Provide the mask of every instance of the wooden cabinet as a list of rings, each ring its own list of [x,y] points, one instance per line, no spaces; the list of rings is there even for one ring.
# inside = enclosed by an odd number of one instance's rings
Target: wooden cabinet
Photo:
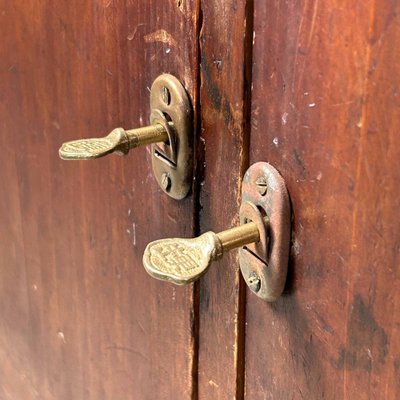
[[[400,4],[389,0],[377,1],[220,1],[51,1],[0,2],[0,316],[0,398],[5,400],[152,399],[397,399],[400,395],[400,252],[399,208],[400,204],[400,101],[399,96]],[[291,254],[285,294],[273,305],[263,302],[248,290],[239,272],[237,252],[230,252],[196,283],[182,288],[152,279],[142,268],[142,253],[148,241],[171,236],[190,237],[210,229],[217,231],[237,224],[242,177],[249,164],[266,160],[275,166],[286,180],[293,211]],[[164,195],[152,176],[150,152],[144,146],[123,157],[111,156],[93,161],[61,162],[57,151],[62,141],[105,134],[117,126],[129,128],[146,124],[149,118],[149,86],[164,71],[180,78],[191,97],[195,116],[195,176],[190,196],[179,202]]]

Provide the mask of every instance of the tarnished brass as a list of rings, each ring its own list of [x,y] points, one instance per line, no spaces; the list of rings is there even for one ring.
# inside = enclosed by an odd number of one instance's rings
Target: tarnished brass
[[[243,247],[239,252],[239,261],[242,274],[249,288],[259,297],[269,302],[277,300],[281,295],[284,289],[287,274],[290,242],[290,234],[291,214],[289,198],[284,179],[273,166],[265,162],[254,163],[246,172],[242,184],[242,202],[239,213],[241,223],[250,220],[257,223],[260,233],[260,241]],[[260,216],[268,219],[268,225],[264,224]]]
[[[250,222],[245,224],[219,233],[207,232],[196,238],[192,239],[171,238],[154,241],[146,247],[143,258],[143,263],[146,270],[149,274],[155,278],[172,282],[179,285],[186,284],[195,281],[206,272],[212,261],[219,259],[226,252],[232,249],[243,246],[250,243],[259,241],[259,231],[256,223]]]
[[[63,144],[59,150],[60,159],[68,160],[87,160],[101,157],[114,152],[120,155],[126,155],[130,149],[140,146],[160,142],[168,141],[168,135],[166,130],[160,123],[155,125],[129,130],[125,130],[122,128],[117,128],[110,132],[106,137],[100,138],[92,138],[70,141]]]
[[[152,84],[150,96],[150,104],[152,112],[150,119],[152,124],[159,123],[166,127],[168,133],[169,139],[168,143],[154,143],[152,146],[152,164],[154,176],[165,193],[176,199],[183,199],[189,192],[192,184],[194,159],[193,158],[193,140],[194,136],[193,123],[193,114],[190,100],[187,92],[184,87],[177,78],[169,74],[162,74]],[[174,125],[173,131],[166,126],[165,117],[168,121],[172,121]],[[164,184],[167,176],[168,184]]]
[[[241,272],[250,290],[262,299],[270,302],[275,300],[281,295],[284,288],[287,273],[290,237],[290,207],[289,198],[284,181],[276,169],[266,162],[259,162],[250,167],[245,174],[242,185],[242,201],[239,212],[241,226],[218,233],[208,232],[194,239],[181,239],[173,238],[158,240],[149,244],[145,250],[143,258],[144,267],[150,275],[158,279],[170,281],[176,284],[186,284],[194,281],[206,272],[212,261],[219,259],[226,252],[235,248],[240,248],[239,257]]]
[[[150,126],[127,130],[118,127],[102,138],[92,138],[75,140],[64,143],[59,150],[60,157],[65,160],[85,160],[98,158],[113,153],[125,156],[131,148],[152,144],[152,167],[157,181],[164,192],[176,199],[182,199],[187,195],[191,187],[193,171],[193,120],[190,99],[184,87],[174,76],[167,74],[161,74],[153,83],[150,93]]]

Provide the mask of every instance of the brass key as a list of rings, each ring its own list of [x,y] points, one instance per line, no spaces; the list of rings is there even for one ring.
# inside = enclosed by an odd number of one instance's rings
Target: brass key
[[[193,112],[189,94],[183,84],[175,77],[169,74],[162,74],[154,80],[150,90],[150,101],[149,126],[126,130],[122,128],[116,128],[104,137],[86,138],[63,143],[59,150],[60,158],[66,160],[84,160],[95,159],[113,153],[120,155],[125,155],[132,149],[140,146],[151,145],[151,164],[155,179],[165,193],[176,200],[180,200],[187,196],[191,190],[193,179],[193,139],[194,135],[193,126]]]
[[[155,124],[150,126],[129,130],[125,130],[122,128],[117,128],[110,132],[107,136],[100,138],[92,138],[75,140],[64,143],[59,150],[60,157],[65,160],[85,160],[98,158],[114,152],[120,155],[126,155],[130,149],[140,146],[155,143],[168,141],[168,134],[165,128],[160,124]],[[172,123],[169,123],[172,129]]]
[[[148,273],[155,278],[168,281],[181,285],[195,281],[205,273],[213,261],[221,258],[224,253],[232,249],[240,247],[238,261],[243,278],[250,290],[260,298],[269,302],[275,301],[283,292],[287,275],[290,243],[290,232],[291,214],[289,197],[284,180],[277,170],[270,164],[263,162],[258,162],[250,167],[245,173],[242,183],[242,199],[239,210],[239,216],[240,226],[219,233],[207,232],[195,239],[185,239],[173,238],[158,240],[147,245],[143,257],[143,264]]]
[[[249,222],[239,226],[216,234],[211,231],[207,232],[196,238],[192,239],[171,238],[158,240],[148,244],[143,255],[143,263],[146,270],[152,277],[162,280],[166,280],[179,285],[186,284],[195,281],[206,272],[212,261],[219,259],[226,252],[232,249],[246,245],[260,240],[260,234],[256,222]]]

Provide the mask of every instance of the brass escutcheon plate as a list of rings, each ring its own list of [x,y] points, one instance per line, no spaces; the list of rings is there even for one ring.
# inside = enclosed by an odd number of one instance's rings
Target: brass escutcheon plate
[[[289,197],[284,180],[277,170],[267,162],[259,162],[254,164],[247,170],[242,183],[242,204],[240,210],[240,223],[243,224],[247,220],[251,220],[258,225],[260,233],[260,242],[244,246],[240,251],[240,266],[242,274],[249,288],[259,297],[269,302],[275,301],[282,293],[286,282],[289,255],[291,214]]]
[[[174,199],[180,200],[187,196],[191,188],[193,175],[193,113],[189,97],[184,87],[177,78],[169,74],[161,74],[152,84],[150,96],[151,118],[151,124],[159,123],[164,126],[167,131],[169,139],[168,143],[159,143],[151,145],[153,172],[157,181],[164,192]],[[169,121],[173,123],[173,128],[169,125]]]

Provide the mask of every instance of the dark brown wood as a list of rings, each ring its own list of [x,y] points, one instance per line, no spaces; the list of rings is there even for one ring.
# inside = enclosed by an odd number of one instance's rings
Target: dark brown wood
[[[400,147],[400,87],[399,72],[400,30],[399,3],[391,1],[317,1],[281,2],[255,0],[252,113],[250,161],[269,161],[278,169],[286,180],[293,204],[294,224],[290,269],[286,295],[275,304],[267,305],[249,293],[247,298],[246,364],[246,399],[398,399],[400,395],[400,273],[399,265]]]
[[[218,231],[239,225],[240,185],[244,170],[247,166],[248,147],[248,134],[245,117],[247,112],[247,90],[250,86],[248,81],[250,68],[244,61],[251,42],[251,20],[246,19],[250,2],[222,1],[214,1],[202,2],[202,26],[200,39],[201,65],[200,69],[201,133],[200,143],[204,152],[204,174],[201,179],[199,227],[201,232],[209,230]],[[244,349],[244,285],[239,271],[238,251],[231,251],[221,261],[216,262],[200,282],[200,302],[199,317],[200,325],[199,348],[199,398],[204,399],[230,399],[243,397],[244,381],[243,359]]]
[[[150,1],[58,2],[28,0],[19,4],[4,1],[0,8],[0,257],[0,399],[6,399],[258,399],[398,399],[400,395],[400,287],[398,210],[400,206],[400,74],[400,5],[390,0],[317,1],[277,2],[253,1]],[[286,179],[293,206],[293,232],[289,275],[284,296],[272,305],[247,292],[240,275],[237,254],[234,250],[211,268],[196,287],[177,287],[148,277],[140,262],[145,245],[155,239],[177,235],[182,237],[209,230],[219,231],[238,224],[241,178],[249,162],[269,161]],[[58,146],[67,139],[105,134],[116,126],[131,127],[148,123],[149,87],[156,76],[164,72],[173,73],[186,84],[196,108],[201,101],[200,136],[197,141],[197,174],[194,194],[180,203],[164,196],[152,177],[149,149],[136,149],[124,158],[113,156],[90,162],[64,162],[57,157]]]
[[[192,287],[178,288],[152,279],[143,270],[141,259],[145,245],[151,240],[172,235],[193,235],[194,197],[178,202],[162,194],[152,175],[149,148],[133,150],[125,159],[114,156],[89,162],[65,162],[58,159],[58,148],[62,142],[76,138],[106,134],[117,125],[129,128],[146,124],[149,117],[149,86],[160,73],[167,72],[176,75],[187,87],[193,99],[197,98],[197,69],[198,7],[196,2],[154,1],[53,1],[2,2],[0,9],[0,185],[0,399],[190,399],[196,393],[196,360]]]

